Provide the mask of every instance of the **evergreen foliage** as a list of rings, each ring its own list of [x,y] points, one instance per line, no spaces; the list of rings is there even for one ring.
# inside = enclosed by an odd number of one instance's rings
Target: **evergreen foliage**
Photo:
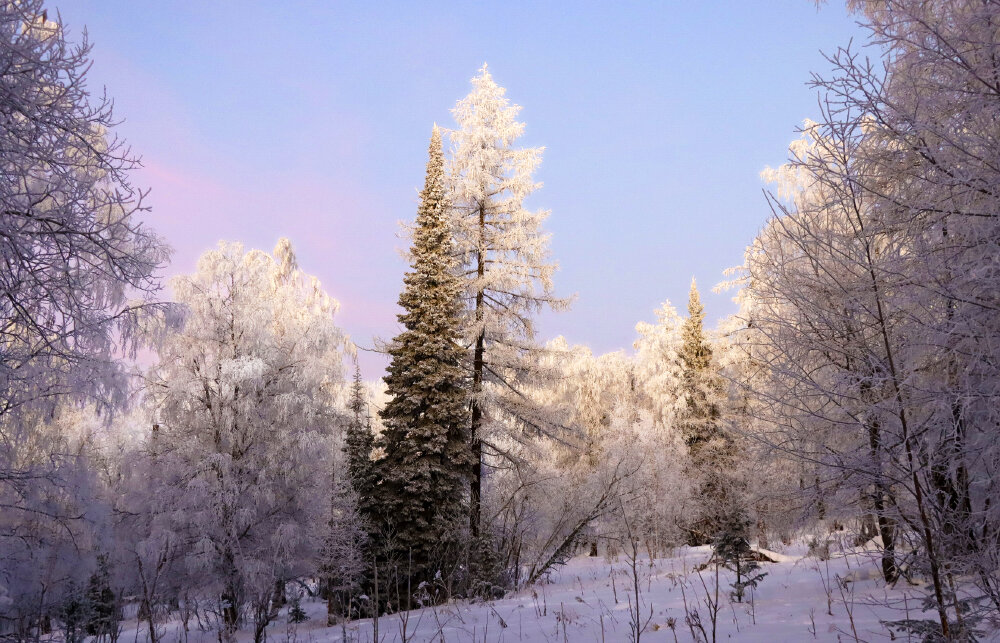
[[[722,563],[726,568],[735,573],[735,581],[730,585],[733,589],[731,597],[738,602],[742,602],[747,588],[755,588],[758,584],[768,573],[760,571],[760,566],[754,558],[754,553],[749,544],[748,535],[749,528],[751,523],[744,515],[736,513],[728,516],[721,531],[716,534],[713,543],[713,548],[717,561]]]
[[[829,580],[836,579],[855,641],[860,640],[849,582],[882,602],[866,620],[903,608],[884,628],[923,641],[973,642],[991,636],[1000,621],[1000,439],[1000,126],[1000,3],[962,0],[846,0],[882,53],[881,65],[844,47],[828,57],[833,76],[812,78],[822,95],[817,122],[806,121],[783,166],[763,171],[771,213],[734,273],[741,311],[711,333],[693,281],[685,320],[666,301],[653,324],[639,324],[635,354],[597,354],[560,338],[538,347],[534,315],[568,303],[554,296],[545,210],[527,210],[543,148],[516,148],[525,124],[484,65],[455,109],[449,163],[435,127],[400,303],[402,331],[390,346],[384,425],[376,430],[358,365],[344,413],[340,372],[346,339],[332,321],[337,304],[298,266],[289,241],[282,239],[272,255],[225,241],[202,256],[196,272],[172,282],[176,305],[157,302],[167,247],[141,220],[146,192],[128,177],[140,162],[116,135],[111,101],[87,90],[90,44],[72,41],[39,0],[0,3],[0,167],[0,261],[0,643],[116,641],[122,627],[152,643],[188,636],[191,618],[224,641],[264,641],[292,586],[287,622],[307,620],[302,600],[317,584],[345,641],[350,618],[370,617],[371,640],[381,640],[378,615],[462,596],[497,597],[524,581],[533,585],[589,545],[592,556],[627,543],[632,585],[627,600],[633,641],[652,623],[652,588],[656,559],[685,540],[714,548],[714,586],[702,582],[711,638],[676,575],[692,639],[717,640],[721,567],[734,573],[730,596],[737,603],[762,581],[767,538],[813,533],[808,553],[836,563],[834,546],[856,536],[843,561],[880,560],[885,591],[861,565],[845,576],[822,574],[831,633],[846,626],[833,611]],[[491,604],[489,614],[437,609],[399,619],[399,639],[416,640],[433,615],[439,638],[504,619]],[[564,640],[592,638],[594,620],[560,604],[555,620]],[[133,379],[128,361],[145,343],[156,349],[155,365]],[[605,605],[586,599],[581,581],[578,611]],[[651,564],[647,573],[636,564],[641,543]],[[540,619],[556,601],[542,589]],[[613,567],[608,588],[619,603]],[[737,636],[744,617],[732,609]]]
[[[377,479],[372,457],[375,439],[371,424],[371,419],[359,367],[356,363],[348,406],[349,415],[345,436],[345,448],[350,485],[357,497],[357,507],[360,515],[369,525],[374,520],[375,512],[373,501]]]
[[[371,532],[375,514],[374,492],[376,481],[376,473],[371,459],[374,440],[360,369],[355,361],[355,371],[347,406],[348,414],[342,453],[346,466],[335,466],[332,477],[330,517],[327,533],[323,546],[321,571],[323,595],[327,602],[327,625],[333,625],[352,616],[356,599],[362,594],[371,572],[363,551],[373,541]],[[294,616],[290,610],[290,619]]]
[[[309,620],[309,616],[301,606],[301,601],[299,597],[295,597],[292,601],[288,611],[288,622],[290,623],[297,624],[305,622]]]
[[[697,509],[687,527],[689,543],[693,545],[705,544],[722,529],[733,501],[730,481],[727,475],[732,454],[732,444],[721,428],[721,401],[723,390],[721,379],[713,360],[712,348],[705,334],[703,324],[705,315],[695,281],[692,279],[688,307],[688,316],[681,328],[681,345],[678,353],[681,369],[681,388],[682,407],[678,418],[681,436],[687,446],[693,473],[699,484]]]
[[[721,386],[717,373],[713,370],[712,349],[705,335],[703,325],[705,315],[695,281],[692,280],[688,305],[688,317],[682,325],[682,342],[679,354],[682,370],[682,393],[684,400],[681,429],[684,440],[695,462],[700,463],[709,456],[708,449],[719,434],[720,410],[718,404],[718,397]]]
[[[66,643],[81,643],[86,637],[85,626],[87,615],[85,599],[76,583],[71,580],[67,583],[66,598],[61,606],[58,615],[62,623]]]
[[[472,462],[470,457],[467,408],[468,400],[462,363],[464,351],[460,345],[461,300],[445,194],[440,132],[435,126],[431,139],[425,186],[421,194],[411,252],[411,270],[404,276],[404,289],[398,301],[404,312],[397,317],[405,330],[395,338],[389,350],[392,360],[385,378],[389,400],[381,414],[385,428],[380,440],[386,454],[378,463],[379,484],[376,491],[383,551],[390,571],[408,572],[408,586],[415,590],[422,581],[431,581],[437,573],[449,574],[442,566],[455,561],[463,540],[462,527],[467,510],[465,500]]]
[[[85,597],[85,602],[87,609],[86,633],[99,639],[106,637],[112,640],[117,639],[118,620],[120,616],[116,597],[110,585],[110,569],[109,562],[106,556],[100,555],[98,559],[98,568],[90,577]]]

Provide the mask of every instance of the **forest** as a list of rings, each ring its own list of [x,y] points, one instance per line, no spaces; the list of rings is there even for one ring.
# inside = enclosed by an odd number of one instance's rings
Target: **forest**
[[[0,1],[0,534],[0,640],[13,642],[364,641],[955,641],[995,641],[1000,627],[1000,37],[1000,4],[994,0],[847,0],[879,57],[850,43],[826,56],[831,70],[806,79],[820,98],[816,115],[802,124],[782,166],[763,169],[759,231],[714,288],[732,295],[737,311],[710,328],[697,282],[679,308],[668,301],[637,327],[633,350],[604,353],[538,334],[538,315],[574,304],[558,293],[546,217],[537,173],[544,149],[522,146],[520,112],[484,63],[450,111],[453,124],[427,126],[426,170],[415,212],[402,213],[408,267],[399,284],[397,334],[376,344],[389,365],[384,373],[361,373],[357,346],[336,321],[340,302],[299,265],[292,240],[281,238],[270,252],[227,240],[203,251],[193,273],[166,278],[170,242],[151,228],[138,155],[120,135],[112,98],[87,84],[93,48],[84,31],[70,39],[43,0]]]

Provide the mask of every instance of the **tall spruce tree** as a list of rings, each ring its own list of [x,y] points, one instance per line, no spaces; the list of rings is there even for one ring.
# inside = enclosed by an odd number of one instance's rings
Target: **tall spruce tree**
[[[421,581],[431,580],[438,571],[447,576],[464,541],[463,528],[467,508],[465,503],[471,468],[467,391],[463,367],[464,351],[459,342],[462,306],[445,191],[440,131],[435,125],[431,139],[425,186],[421,194],[411,250],[411,269],[404,277],[404,289],[398,301],[404,312],[397,317],[405,330],[395,338],[389,350],[392,360],[385,379],[390,400],[381,413],[385,428],[381,438],[386,455],[378,461],[379,481],[377,496],[382,521],[383,551],[394,557],[397,578],[408,572],[408,585],[415,590]]]
[[[727,523],[727,518],[736,510],[732,491],[728,482],[728,462],[732,455],[732,445],[722,427],[722,385],[720,376],[712,358],[712,349],[704,331],[704,311],[694,278],[692,279],[688,307],[688,317],[682,325],[682,341],[679,353],[682,379],[681,386],[684,404],[678,418],[681,435],[688,449],[694,478],[699,481],[698,506],[687,527],[689,542],[696,545],[709,543]]]
[[[682,342],[679,354],[682,370],[682,389],[685,403],[681,423],[682,436],[694,460],[698,462],[707,454],[703,454],[704,449],[717,434],[720,415],[718,400],[719,383],[717,374],[713,371],[712,349],[705,336],[703,324],[705,315],[695,280],[692,278],[688,306],[688,316],[682,326]]]

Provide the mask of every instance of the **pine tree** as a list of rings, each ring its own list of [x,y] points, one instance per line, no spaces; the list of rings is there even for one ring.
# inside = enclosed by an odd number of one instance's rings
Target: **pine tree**
[[[452,111],[459,128],[449,133],[453,148],[446,178],[453,200],[451,211],[456,231],[456,250],[461,257],[466,314],[462,337],[470,348],[472,388],[471,427],[473,458],[470,522],[473,537],[479,538],[483,471],[483,440],[490,432],[488,418],[502,417],[538,432],[552,424],[524,391],[526,381],[540,378],[537,356],[542,350],[535,344],[533,314],[545,307],[564,309],[569,301],[553,296],[552,277],[557,265],[549,260],[548,237],[540,228],[549,212],[527,210],[522,203],[539,185],[531,176],[541,159],[542,148],[515,148],[514,143],[524,130],[524,124],[516,120],[521,107],[511,104],[484,65],[472,82],[473,89]]]
[[[703,324],[705,315],[696,284],[693,278],[689,297],[688,316],[682,327],[682,341],[679,353],[681,372],[681,388],[684,404],[678,418],[681,435],[688,449],[693,477],[699,481],[698,508],[687,527],[690,545],[706,544],[722,529],[734,505],[731,482],[728,478],[728,463],[733,446],[721,427],[720,399],[722,391],[721,379],[713,362],[712,348],[705,335]]]
[[[64,636],[66,643],[83,643],[86,637],[87,607],[84,594],[79,586],[72,579],[67,585],[66,597],[59,609],[58,614],[63,623]]]
[[[435,126],[431,139],[425,186],[421,194],[411,250],[411,269],[404,277],[404,289],[398,301],[404,312],[397,317],[405,330],[395,338],[389,350],[392,360],[385,379],[390,400],[380,414],[386,427],[380,439],[386,455],[378,462],[379,482],[377,495],[382,534],[389,537],[383,546],[393,555],[396,575],[408,572],[407,585],[415,592],[421,581],[432,581],[436,572],[450,573],[440,566],[454,560],[462,541],[462,525],[466,512],[465,499],[471,462],[469,446],[466,381],[462,367],[464,352],[460,344],[461,300],[445,193],[440,131]]]

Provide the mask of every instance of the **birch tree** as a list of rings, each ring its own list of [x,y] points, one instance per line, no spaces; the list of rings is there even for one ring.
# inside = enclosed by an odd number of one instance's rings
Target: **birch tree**
[[[946,297],[928,284],[944,284],[939,253],[943,230],[893,203],[889,195],[909,195],[914,178],[891,172],[886,156],[898,158],[903,142],[893,142],[866,108],[854,103],[838,111],[826,111],[823,124],[807,123],[804,139],[793,145],[789,165],[769,175],[779,182],[779,196],[771,200],[777,216],[768,223],[746,256],[750,306],[745,326],[759,341],[751,342],[753,354],[767,365],[770,377],[758,381],[755,392],[769,402],[770,443],[809,464],[816,481],[802,480],[805,488],[815,488],[820,519],[830,500],[873,513],[882,550],[882,572],[889,583],[900,573],[894,550],[901,530],[919,542],[917,566],[930,580],[930,604],[937,613],[937,627],[945,640],[962,639],[980,614],[982,599],[989,597],[989,580],[981,579],[986,595],[974,601],[959,601],[954,574],[970,551],[991,549],[970,526],[987,527],[971,510],[973,499],[962,490],[968,476],[989,479],[994,460],[982,459],[982,466],[972,466],[952,405],[959,381],[948,374],[955,363],[968,365],[968,354],[955,354],[939,332],[953,321]]]
[[[121,362],[144,338],[144,322],[166,308],[155,301],[160,285],[155,273],[167,258],[166,247],[142,220],[144,192],[129,175],[140,164],[125,142],[115,137],[111,100],[87,86],[91,47],[85,36],[74,43],[63,26],[50,19],[41,0],[26,0],[0,4],[0,191],[0,507],[0,619],[20,609],[25,596],[37,600],[33,618],[40,619],[62,593],[51,587],[85,572],[92,561],[87,553],[94,534],[93,512],[97,506],[92,476],[87,474],[89,447],[77,432],[95,407],[105,420],[124,406],[129,392],[127,370]],[[42,620],[20,620],[24,636],[39,634]],[[84,552],[74,561],[74,539]]]
[[[835,120],[846,121],[851,113],[865,113],[869,146],[863,149],[865,161],[872,169],[859,178],[859,185],[877,197],[883,228],[907,244],[896,269],[907,278],[906,287],[895,293],[909,312],[906,335],[915,367],[903,395],[922,411],[914,416],[913,441],[927,510],[937,527],[944,580],[968,574],[976,578],[993,614],[1000,610],[1000,589],[994,572],[1000,563],[997,535],[1000,526],[994,501],[1000,456],[996,439],[998,389],[997,348],[1000,333],[996,249],[1000,240],[1000,150],[1000,93],[998,60],[1000,7],[992,2],[949,1],[934,3],[894,0],[883,2],[850,2],[862,14],[873,39],[886,50],[887,70],[873,69],[850,50],[836,52],[832,77],[818,79],[819,86],[833,96]]]
[[[135,348],[143,311],[148,312],[160,285],[153,272],[167,260],[166,247],[142,220],[144,192],[133,183],[128,173],[140,164],[125,143],[115,137],[110,98],[94,100],[87,84],[91,46],[84,37],[77,45],[68,40],[62,26],[48,19],[40,0],[6,3],[0,9],[0,113],[5,121],[0,136],[0,164],[5,178],[0,187],[0,258],[4,263],[0,275],[0,423],[16,422],[16,414],[40,408],[52,409],[62,395],[73,395],[106,405],[121,404],[126,390],[123,371],[117,359],[121,348]]]
[[[155,406],[158,436],[153,472],[158,485],[157,498],[167,508],[174,530],[188,537],[193,545],[185,561],[189,587],[214,600],[220,618],[221,634],[230,639],[249,611],[257,640],[273,617],[275,585],[314,572],[330,520],[332,435],[343,419],[335,406],[335,389],[341,383],[344,337],[332,320],[338,305],[322,289],[318,281],[300,272],[288,240],[279,241],[273,256],[257,250],[245,252],[240,244],[223,243],[200,258],[196,274],[175,279],[173,286],[178,301],[188,309],[183,330],[168,337],[160,349],[160,363],[151,374],[148,392]]]
[[[883,502],[896,525],[919,539],[919,568],[929,577],[939,636],[949,640],[970,636],[975,621],[1000,610],[995,574],[998,558],[994,502],[998,456],[995,439],[997,386],[996,248],[998,239],[997,159],[1000,100],[997,83],[998,6],[989,2],[850,1],[884,55],[880,66],[845,47],[829,57],[834,72],[813,81],[824,95],[821,118],[812,130],[814,147],[791,161],[790,167],[809,185],[810,215],[796,203],[794,217],[782,217],[770,236],[783,255],[809,255],[810,271],[796,271],[799,284],[786,283],[781,297],[794,297],[793,288],[805,286],[825,307],[801,299],[794,306],[811,313],[797,325],[787,325],[789,338],[810,336],[829,352],[802,356],[836,364],[823,388],[838,395],[813,397],[813,402],[838,400],[819,415],[827,418],[839,407],[844,424],[858,423],[870,461],[839,469],[869,476]],[[955,584],[962,578],[976,578],[980,593],[962,600]],[[778,300],[757,297],[761,310]],[[836,434],[841,440],[852,434],[844,429]]]
[[[94,436],[101,431],[103,422],[92,407],[80,408],[65,403],[44,417],[35,417],[30,430],[20,434],[16,443],[6,445],[14,470],[21,473],[20,479],[9,479],[0,498],[0,596],[0,626],[7,635],[20,640],[30,640],[42,634],[47,620],[56,615],[63,606],[84,603],[83,590],[97,563],[97,553],[108,546],[109,514],[102,487],[92,464],[98,451]]]

